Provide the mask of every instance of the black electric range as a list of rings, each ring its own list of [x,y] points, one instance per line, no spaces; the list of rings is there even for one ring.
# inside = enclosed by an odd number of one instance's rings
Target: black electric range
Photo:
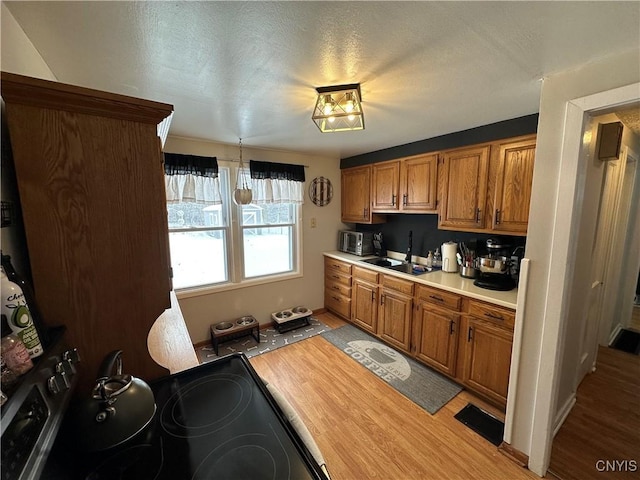
[[[50,467],[51,478],[83,478],[88,480],[109,479],[151,479],[155,480],[242,479],[327,479],[296,432],[284,416],[277,404],[244,355],[233,354],[150,383],[155,397],[157,408],[153,421],[143,436],[129,446],[92,460],[87,465],[87,457],[73,451],[73,443],[82,439],[59,438],[56,458],[57,464]],[[61,474],[62,466],[76,465],[73,473]]]

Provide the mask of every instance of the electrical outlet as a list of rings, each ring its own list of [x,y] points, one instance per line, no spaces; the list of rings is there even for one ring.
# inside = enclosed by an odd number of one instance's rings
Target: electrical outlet
[[[312,217],[310,220],[310,227],[312,228],[316,228],[317,226],[317,224],[316,217]]]

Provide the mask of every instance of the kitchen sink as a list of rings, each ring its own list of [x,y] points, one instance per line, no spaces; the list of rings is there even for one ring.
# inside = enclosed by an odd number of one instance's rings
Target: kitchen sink
[[[376,258],[361,260],[363,262],[382,267],[392,270],[413,275],[419,275],[433,271],[432,269],[426,267],[420,266],[418,270],[414,269],[415,264],[385,257],[376,257]]]
[[[374,257],[376,258],[361,260],[364,262],[372,264],[378,266],[390,268],[391,267],[395,267],[404,265],[404,262],[386,257]]]

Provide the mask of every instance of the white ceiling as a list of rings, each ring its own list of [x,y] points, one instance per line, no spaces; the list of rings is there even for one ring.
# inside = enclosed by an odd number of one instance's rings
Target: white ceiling
[[[173,104],[176,109],[169,134],[235,144],[241,136],[245,145],[347,157],[538,112],[541,78],[602,57],[640,46],[640,2],[180,2],[4,2],[59,81]],[[310,117],[315,101],[315,87],[347,83],[361,83],[366,129],[358,132],[320,133]]]

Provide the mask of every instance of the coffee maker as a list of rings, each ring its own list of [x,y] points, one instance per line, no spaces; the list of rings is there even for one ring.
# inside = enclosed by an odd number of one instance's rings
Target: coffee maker
[[[378,233],[374,233],[373,237],[373,241],[374,253],[377,257],[386,257],[387,253],[386,247],[383,240],[383,236],[382,231]]]
[[[516,282],[512,276],[511,261],[511,245],[507,242],[499,238],[491,238],[486,241],[487,255],[481,256],[477,259],[477,267],[480,272],[477,278],[474,282],[476,286],[487,289],[501,291],[508,291],[516,288]]]

